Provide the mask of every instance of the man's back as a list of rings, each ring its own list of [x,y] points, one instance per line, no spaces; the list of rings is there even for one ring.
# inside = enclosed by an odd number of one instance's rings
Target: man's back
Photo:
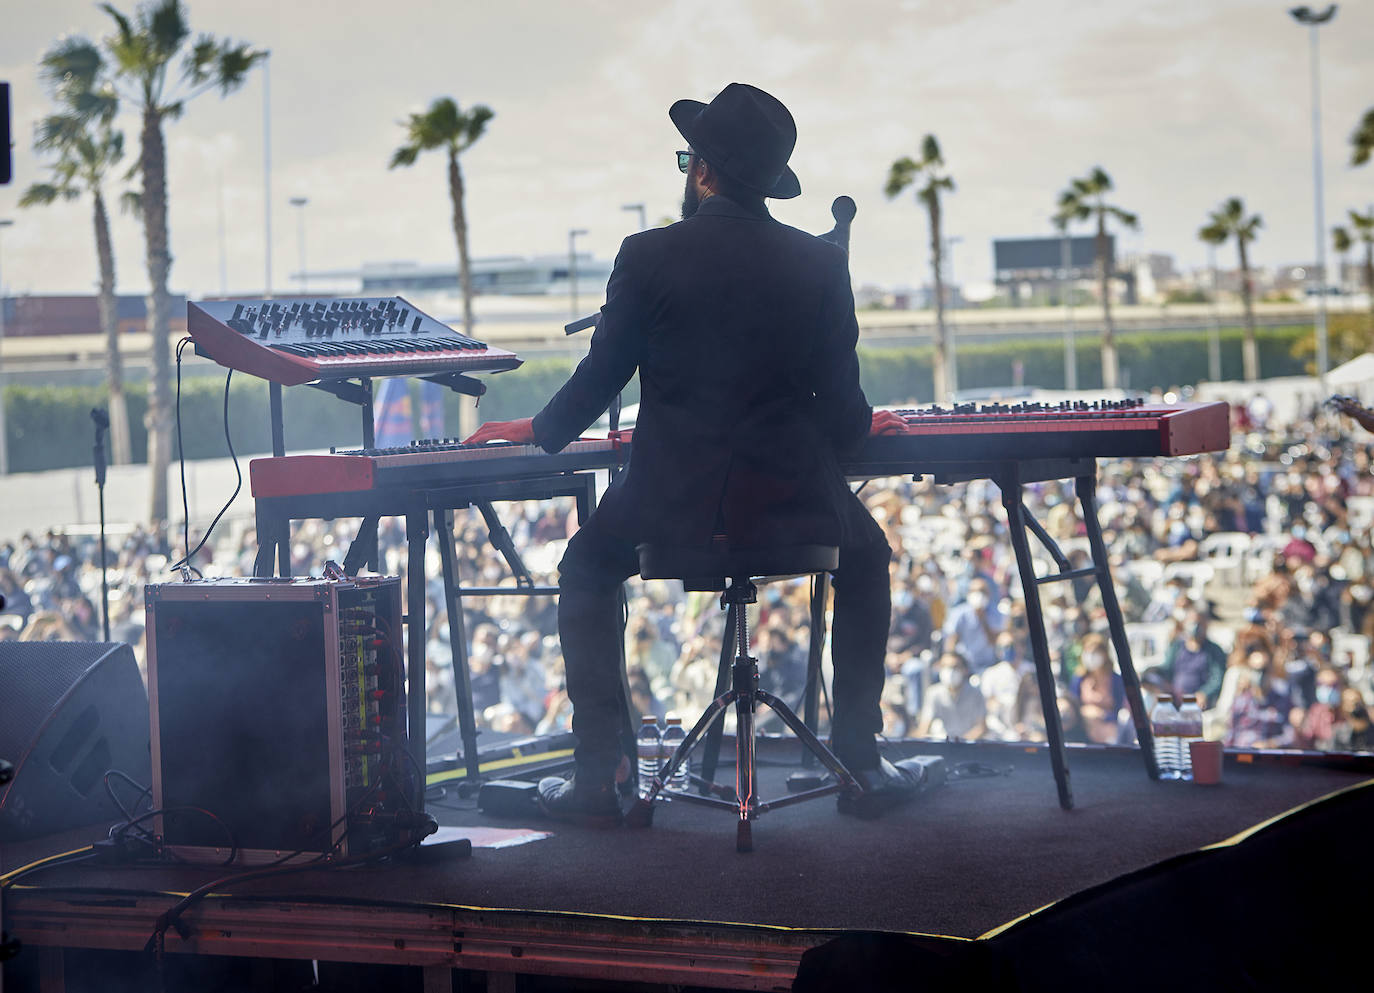
[[[600,413],[594,391],[617,388],[637,366],[642,386],[630,470],[602,504],[617,530],[645,540],[703,541],[722,523],[738,543],[839,541],[837,502],[844,496],[835,451],[862,438],[872,415],[858,383],[855,319],[844,254],[834,246],[714,196],[688,221],[627,238],[618,259],[600,324],[584,367],[541,414],[540,437],[548,447],[565,442],[555,425],[575,426]]]

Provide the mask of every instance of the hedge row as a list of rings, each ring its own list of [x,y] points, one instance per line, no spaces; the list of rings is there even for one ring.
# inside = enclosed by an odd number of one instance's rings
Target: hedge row
[[[10,471],[19,472],[89,465],[93,435],[89,411],[106,403],[103,386],[48,387],[11,385],[4,392]],[[1018,382],[1052,389],[1064,386],[1064,348],[1060,338],[1037,338],[957,346],[958,379],[961,390],[1006,386]],[[1207,332],[1128,332],[1118,336],[1120,363],[1134,389],[1165,387],[1205,379],[1208,361]],[[362,431],[356,409],[318,390],[300,387],[283,391],[287,450],[357,446]],[[871,403],[927,402],[932,398],[931,347],[860,348],[861,379]],[[487,377],[488,390],[478,407],[481,420],[507,419],[535,414],[572,371],[570,358],[546,358],[527,361],[520,369]],[[217,375],[187,377],[182,384],[181,425],[188,459],[219,457],[226,454],[223,423],[224,379]],[[232,381],[229,400],[231,437],[240,456],[268,452],[271,447],[267,384],[241,376]],[[1302,346],[1312,338],[1310,325],[1258,330],[1261,371],[1264,377],[1298,375],[1306,372]],[[146,459],[146,382],[126,386],[134,460]],[[1101,386],[1099,341],[1084,334],[1076,343],[1079,388],[1091,391]],[[1233,328],[1221,331],[1222,379],[1240,379],[1242,330]],[[458,433],[459,406],[473,401],[446,393],[445,432]],[[638,381],[633,379],[624,397],[627,404],[638,400]]]

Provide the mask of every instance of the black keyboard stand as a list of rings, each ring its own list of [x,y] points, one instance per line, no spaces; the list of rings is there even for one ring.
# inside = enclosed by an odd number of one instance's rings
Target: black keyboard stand
[[[845,466],[851,479],[912,474],[931,475],[936,484],[945,485],[988,478],[1000,488],[1025,601],[1028,631],[1045,722],[1047,743],[1061,808],[1069,811],[1074,804],[1039,586],[1092,575],[1098,585],[1147,776],[1159,779],[1149,721],[1143,705],[1140,680],[1134,666],[1124,627],[1124,619],[1114,587],[1097,511],[1096,494],[1097,465],[1094,457],[1018,461],[867,464]],[[1092,565],[1074,570],[1063,552],[1025,506],[1022,487],[1027,484],[1072,478],[1089,542]],[[820,681],[820,647],[825,637],[824,610],[829,587],[823,580],[813,587],[811,645],[804,712],[808,726],[816,727]],[[1037,539],[1052,558],[1058,571],[1044,576],[1036,576],[1027,531]]]

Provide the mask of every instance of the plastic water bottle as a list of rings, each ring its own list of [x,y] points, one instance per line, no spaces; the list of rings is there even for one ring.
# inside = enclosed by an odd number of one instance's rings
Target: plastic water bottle
[[[663,740],[655,716],[647,715],[642,718],[641,727],[636,735],[637,747],[638,795],[642,798],[648,795],[654,778],[657,774],[662,762],[663,748]]]
[[[1172,780],[1180,778],[1181,774],[1179,750],[1179,712],[1175,706],[1171,695],[1160,695],[1150,716],[1151,728],[1154,740],[1154,753],[1161,780]]]
[[[681,717],[668,717],[662,739],[663,758],[665,762],[672,758],[678,748],[686,738],[686,733],[683,727]],[[670,790],[686,791],[690,785],[688,763],[684,761],[676,770],[668,781],[667,785]]]
[[[1193,778],[1190,742],[1203,740],[1203,716],[1202,711],[1195,698],[1187,697],[1179,708],[1178,729],[1178,745],[1180,752],[1179,762],[1180,778],[1190,782]]]

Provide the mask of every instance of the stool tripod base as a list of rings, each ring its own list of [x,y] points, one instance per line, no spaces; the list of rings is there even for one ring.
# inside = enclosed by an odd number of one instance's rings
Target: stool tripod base
[[[738,817],[736,847],[740,853],[753,851],[752,821],[769,810],[846,791],[855,796],[862,794],[862,787],[844,765],[782,701],[768,692],[757,689],[757,662],[748,656],[741,656],[734,661],[734,687],[714,701],[652,781],[647,795],[637,800],[626,816],[626,825],[633,827],[647,827],[652,825],[655,798],[661,796],[731,811]],[[765,704],[794,732],[802,743],[834,776],[834,782],[771,800],[760,800],[757,795],[753,724],[754,710],[758,704]],[[736,784],[735,799],[671,789],[666,785],[684,764],[715,722],[723,722],[726,711],[733,704],[736,710]],[[724,793],[728,787],[707,784],[708,793]]]

